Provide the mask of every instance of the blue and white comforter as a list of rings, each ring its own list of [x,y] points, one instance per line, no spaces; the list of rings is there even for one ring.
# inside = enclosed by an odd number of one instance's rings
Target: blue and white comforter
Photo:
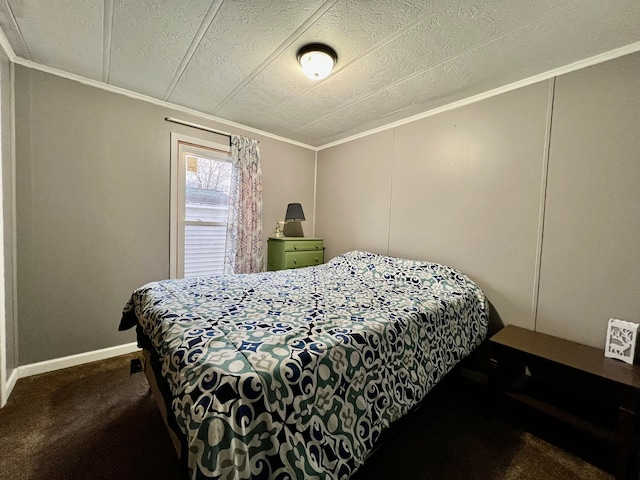
[[[346,479],[364,462],[382,431],[420,402],[436,383],[487,336],[487,309],[482,291],[463,274],[447,266],[355,251],[337,257],[324,265],[286,271],[153,282],[135,291],[125,308],[120,329],[129,328],[138,323],[159,354],[162,372],[172,393],[171,408],[187,440],[189,472],[192,478]]]

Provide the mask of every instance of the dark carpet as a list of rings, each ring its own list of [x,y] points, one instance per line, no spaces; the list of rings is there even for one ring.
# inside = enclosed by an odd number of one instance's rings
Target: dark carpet
[[[143,373],[129,375],[129,361],[138,355],[127,355],[106,360],[18,380],[6,407],[0,410],[0,479],[79,479],[158,480],[181,479],[179,463]],[[496,479],[610,479],[614,477],[594,465],[600,460],[580,459],[583,452],[569,453],[552,442],[563,435],[551,435],[551,442],[544,439],[544,433],[534,434],[526,425],[513,422],[512,417],[529,417],[502,410],[490,420],[484,417],[484,387],[453,373],[432,392],[419,409],[397,425],[393,432],[353,478],[357,480]],[[602,466],[607,469],[606,458]]]

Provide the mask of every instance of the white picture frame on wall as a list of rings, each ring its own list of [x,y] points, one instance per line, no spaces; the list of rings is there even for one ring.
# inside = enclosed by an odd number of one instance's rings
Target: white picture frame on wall
[[[634,360],[637,336],[638,328],[639,324],[611,318],[608,323],[607,334],[605,349],[605,357],[618,359],[633,365]]]

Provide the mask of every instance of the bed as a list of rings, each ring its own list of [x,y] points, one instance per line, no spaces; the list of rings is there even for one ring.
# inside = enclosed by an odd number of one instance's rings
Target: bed
[[[167,422],[175,431],[190,479],[302,478],[347,479],[363,464],[383,432],[394,422],[412,410],[441,379],[484,340],[487,330],[487,310],[482,290],[458,270],[443,265],[354,251],[339,256],[320,266],[274,272],[158,281],[135,290],[123,311],[120,330],[137,327],[139,344],[147,350],[165,401]]]

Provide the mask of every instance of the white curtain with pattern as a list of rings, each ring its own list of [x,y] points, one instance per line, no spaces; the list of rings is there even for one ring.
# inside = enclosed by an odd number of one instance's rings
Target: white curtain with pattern
[[[259,141],[232,134],[231,141],[232,172],[230,193],[229,216],[226,245],[225,262],[225,273],[254,273],[263,271],[264,258],[263,260],[262,195],[261,162]]]

